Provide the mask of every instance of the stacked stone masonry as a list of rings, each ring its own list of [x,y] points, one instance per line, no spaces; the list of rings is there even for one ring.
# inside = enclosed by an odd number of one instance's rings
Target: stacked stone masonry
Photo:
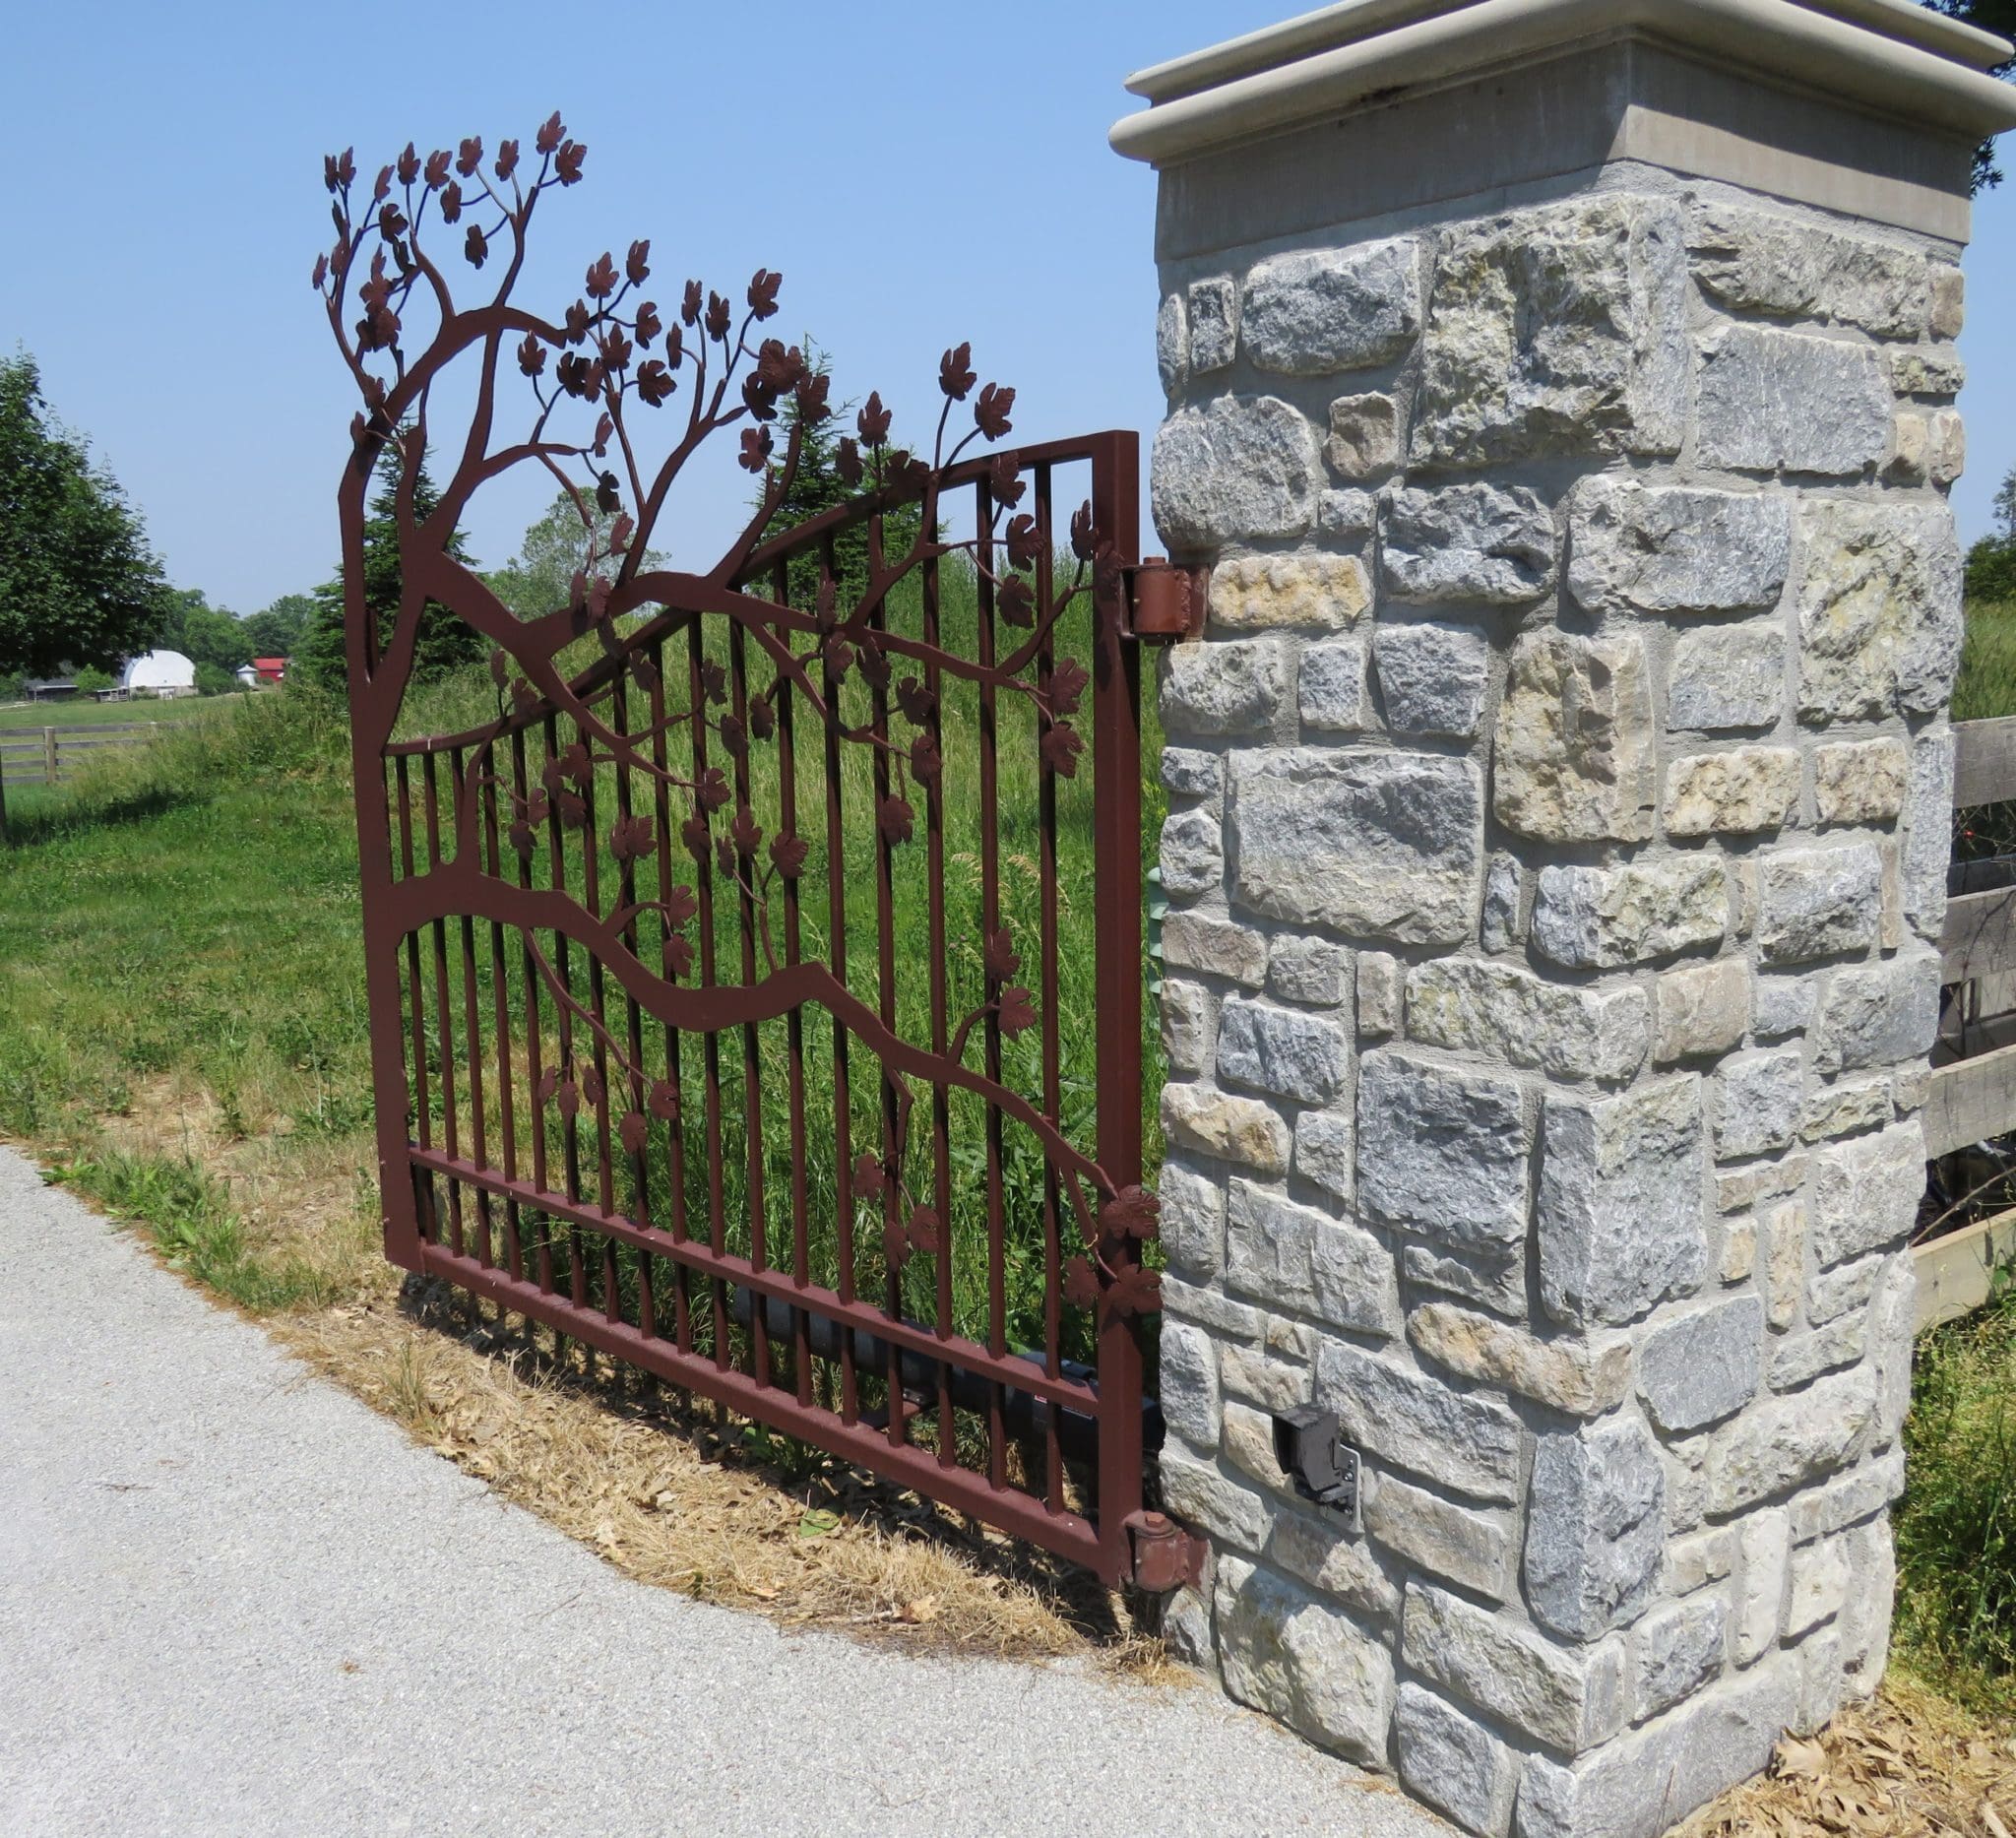
[[[1171,1608],[1173,1637],[1241,1699],[1404,1784],[1474,1833],[1652,1835],[1880,1678],[1914,1299],[1905,1240],[1922,1185],[1922,1069],[1934,1033],[1952,763],[1946,706],[1960,642],[1959,557],[1944,492],[1960,469],[1957,250],[1655,173],[1559,201],[1354,241],[1350,233],[1166,265],[1160,351],[1171,409],[1154,448],[1153,512],[1173,554],[1214,564],[1207,636],[1165,657],[1166,1135],[1164,1498],[1213,1545],[1208,1578]],[[1305,1403],[1334,1411],[1366,1463],[1361,1532],[1300,1497],[1276,1465],[1272,1417]]]

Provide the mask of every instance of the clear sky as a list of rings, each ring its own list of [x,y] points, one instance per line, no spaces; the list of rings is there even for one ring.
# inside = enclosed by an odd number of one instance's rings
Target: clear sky
[[[327,577],[336,553],[334,490],[353,403],[307,280],[314,254],[330,240],[320,158],[352,142],[367,176],[412,138],[423,153],[471,133],[525,138],[555,105],[590,151],[584,184],[548,199],[535,227],[543,259],[520,296],[558,311],[595,255],[648,235],[662,298],[689,272],[737,296],[759,264],[784,272],[782,331],[810,334],[833,353],[837,397],[883,390],[904,433],[935,414],[938,351],[970,338],[980,374],[1018,387],[1017,438],[1037,439],[1115,425],[1152,429],[1162,411],[1154,360],[1153,174],[1106,149],[1127,71],[1285,17],[1293,0],[1022,0],[1001,7],[904,0],[770,0],[765,4],[383,6],[69,3],[14,15],[0,138],[8,180],[0,192],[0,344],[37,356],[50,402],[125,483],[173,578],[243,613]],[[2016,461],[2016,181],[1981,202],[1970,267],[1970,474],[1955,495],[1964,539],[1985,533],[1994,485]],[[747,475],[723,468],[696,477],[666,546],[687,563],[710,559],[744,493]],[[483,564],[505,561],[547,494],[532,479],[477,506],[470,535]]]

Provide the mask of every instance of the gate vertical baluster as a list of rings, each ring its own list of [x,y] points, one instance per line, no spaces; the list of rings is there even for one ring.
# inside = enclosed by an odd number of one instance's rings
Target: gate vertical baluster
[[[893,851],[881,817],[891,795],[887,690],[880,683],[870,682],[870,724],[876,814],[874,823],[878,949],[878,1005],[881,1021],[891,1034],[897,1031],[894,938]],[[899,1141],[900,1117],[895,1080],[885,1061],[880,1066],[883,1161],[888,1176],[883,1194],[886,1312],[892,1320],[902,1319],[902,1266],[891,1252],[902,1203],[896,1173],[903,1168],[905,1144]],[[907,1440],[900,1351],[893,1340],[887,1345],[888,1438],[899,1445]],[[880,554],[884,522],[879,511],[869,518],[871,553]],[[878,633],[885,627],[885,607],[879,604],[869,613],[868,628]]]
[[[833,976],[843,988],[848,988],[848,937],[842,751],[840,735],[842,684],[822,647],[822,692],[825,703],[824,739],[829,934],[828,959]],[[838,1013],[832,1017],[835,1097],[837,1289],[844,1303],[855,1300],[854,1209],[848,1029]],[[859,1408],[854,1333],[845,1329],[840,1336],[843,1422],[850,1426],[857,1421]],[[838,588],[834,541],[829,533],[820,539],[819,560],[822,587]]]
[[[752,1267],[760,1271],[768,1265],[768,1240],[765,1196],[765,1150],[760,1066],[761,1041],[759,1025],[751,1020],[741,1025],[745,1128],[745,1192]],[[737,812],[753,809],[749,741],[746,640],[743,624],[733,620],[728,631],[731,711],[743,733],[743,746],[734,756],[734,783]],[[754,854],[743,859],[738,849],[737,908],[742,986],[747,989],[757,982],[757,918],[753,890],[759,859]],[[763,1299],[753,1289],[749,1294],[752,1371],[759,1384],[768,1386],[772,1379],[767,1309]]]
[[[468,1053],[471,1111],[471,1157],[477,1169],[489,1167],[482,1068],[481,1012],[476,980],[473,914],[464,912],[461,921],[464,1026]],[[461,840],[474,790],[466,782],[464,749],[457,745],[449,753],[451,788],[451,832],[458,840],[458,865]],[[473,1194],[476,1213],[476,1252],[478,1264],[488,1268],[492,1261],[492,1199],[486,1190],[477,1186]]]
[[[1098,1135],[1098,1161],[1116,1189],[1140,1182],[1144,1129],[1141,1102],[1143,1005],[1139,647],[1123,640],[1125,584],[1117,566],[1094,567],[1094,784]],[[1140,1504],[1142,1450],[1141,1393],[1143,1359],[1135,1322],[1117,1310],[1107,1310],[1099,1326],[1098,1530],[1107,1575],[1124,1574],[1127,1554],[1124,1518]],[[1093,523],[1118,562],[1139,558],[1139,453],[1133,434],[1107,434],[1094,442]],[[1126,1243],[1113,1254],[1138,1260],[1138,1247]]]
[[[629,1066],[624,1075],[630,1112],[645,1114],[646,1097],[643,1079],[642,1010],[625,984],[626,1040]],[[633,956],[640,958],[637,916],[636,857],[626,852],[619,859],[619,906],[626,919],[618,934]],[[631,1151],[626,1147],[633,1198],[624,1210],[642,1224],[650,1224],[650,1201],[646,1150]],[[656,1336],[653,1281],[649,1253],[637,1253],[639,1327],[647,1336]],[[627,828],[635,815],[630,763],[619,757],[615,770],[618,820]],[[613,679],[611,695],[612,725],[616,732],[630,739],[627,682],[620,667]]]
[[[432,1103],[427,1062],[426,1022],[418,928],[406,933],[410,1037],[413,1061],[412,1088],[416,1138],[422,1150],[432,1147]],[[411,789],[407,753],[396,755],[400,843],[400,870],[402,879],[410,880],[415,872]],[[434,1176],[412,1170],[417,1227],[422,1241],[433,1241],[438,1224],[434,1202]]]
[[[976,655],[981,673],[978,690],[978,793],[981,849],[981,909],[983,944],[1001,928],[998,763],[998,701],[991,675],[996,664],[996,602],[991,575],[995,559],[991,536],[996,511],[992,493],[983,480],[976,491],[977,584]],[[990,1101],[985,1106],[985,1206],[989,1301],[987,1348],[998,1357],[1005,1355],[1005,1220],[1003,1119],[999,1107]],[[1006,1487],[1006,1425],[1003,1386],[989,1382],[989,1481],[997,1489]],[[997,1088],[1002,1082],[1001,1036],[997,1012],[990,1008],[982,1023],[983,1062],[986,1080]],[[990,1005],[999,994],[999,980],[984,970],[983,993]]]
[[[543,1040],[535,933],[530,923],[520,927],[527,1019],[527,1073],[532,1114],[531,1141],[532,1174],[535,1187],[542,1194],[551,1190],[547,1158],[547,1108],[538,1091],[543,1079]],[[511,732],[515,811],[531,828],[525,726],[515,721]],[[552,1216],[544,1213],[540,1219],[536,1256],[536,1283],[543,1295],[553,1294]],[[519,853],[518,883],[521,890],[532,890],[534,883],[531,849]]]
[[[1039,827],[1040,1056],[1044,1113],[1062,1131],[1056,775],[1041,747],[1053,725],[1045,707],[1040,707],[1035,726],[1039,759]],[[1046,1157],[1043,1175],[1043,1232],[1046,1280],[1044,1321],[1045,1369],[1053,1378],[1061,1373],[1062,1229],[1066,1215],[1055,1167]],[[1038,568],[1039,618],[1046,616],[1054,584],[1048,544],[1052,528],[1052,475],[1048,465],[1038,466],[1035,480],[1035,515],[1039,526]],[[1046,1496],[1053,1511],[1063,1507],[1063,1461],[1057,1412],[1047,1413],[1045,1461]],[[1054,665],[1054,627],[1046,627],[1037,654],[1037,685],[1046,698]]]
[[[556,1030],[565,1079],[574,1084],[576,1097],[573,1116],[561,1108],[566,1197],[577,1204],[581,1198],[579,1111],[579,1071],[575,1060],[571,954],[567,932],[554,928],[551,968],[559,989],[555,995]],[[547,771],[541,775],[550,789],[548,815],[549,886],[556,895],[566,895],[566,865],[558,775],[550,771],[559,753],[557,717],[549,710],[542,723]],[[577,1308],[586,1306],[585,1241],[579,1222],[569,1220],[570,1299]]]
[[[664,777],[669,768],[664,678],[664,649],[662,639],[653,643],[650,705],[653,728],[653,760],[660,772],[654,786],[655,809],[660,833],[658,863],[662,977],[673,982],[672,928],[668,909],[673,890],[672,861],[676,831],[671,819],[669,790]],[[663,1030],[666,1082],[670,1092],[672,1116],[667,1121],[667,1179],[669,1190],[668,1228],[675,1242],[687,1236],[681,1046],[680,1034],[668,1025]],[[692,1352],[690,1308],[685,1265],[670,1260],[667,1270],[673,1285],[675,1341],[681,1353]]]
[[[448,967],[446,921],[437,918],[432,923],[434,967],[437,1005],[436,1034],[439,1041],[440,1083],[443,1107],[443,1148],[450,1160],[459,1160],[459,1124],[453,1063],[455,1048]],[[442,868],[436,756],[431,750],[422,755],[422,806],[427,863],[431,872]],[[465,1247],[461,1182],[451,1176],[447,1180],[451,1248],[457,1256],[463,1255]]]
[[[939,782],[926,786],[929,1021],[933,1053],[942,1060],[949,1051],[949,1003],[944,887],[945,859],[942,723],[938,702],[943,676],[933,656],[925,663],[923,678],[931,703],[925,729],[941,759]],[[953,1236],[951,1193],[949,1089],[943,1078],[932,1082],[933,1203],[939,1219],[939,1247],[936,1253],[936,1334],[941,1343],[949,1339],[954,1327]],[[921,637],[934,654],[941,642],[940,586],[937,558],[927,555],[921,571]],[[939,1460],[949,1467],[956,1458],[956,1428],[950,1361],[940,1360],[937,1369],[939,1409]]]
[[[492,995],[496,1057],[498,1117],[505,1177],[514,1182],[519,1178],[504,929],[501,920],[490,920]],[[503,876],[496,798],[497,774],[494,738],[484,743],[482,782],[483,836],[488,875],[501,883]],[[515,1198],[506,1198],[503,1207],[506,1267],[514,1281],[524,1280],[519,1203]]]
[[[792,1275],[801,1290],[809,1284],[807,1158],[802,1005],[794,1005],[786,1016],[788,1059],[788,1112],[791,1154]],[[780,836],[795,836],[797,815],[792,681],[782,669],[777,673],[775,706],[780,783]],[[792,1353],[798,1402],[809,1407],[813,1401],[809,1315],[804,1308],[791,1309]],[[785,945],[787,966],[795,966],[801,961],[801,926],[798,876],[781,876],[785,913]],[[772,575],[772,598],[779,606],[789,605],[788,570],[781,561]],[[792,633],[781,625],[778,634],[788,647]]]
[[[599,1208],[605,1215],[615,1212],[614,1174],[610,1120],[612,1098],[609,1077],[604,969],[598,951],[586,950],[592,1016],[590,1035],[592,1060],[598,1090],[595,1103],[597,1145],[597,1189]],[[591,741],[576,720],[577,738],[590,759],[580,790],[585,814],[581,825],[583,893],[580,904],[592,919],[601,918],[598,819],[597,790],[598,775]],[[604,1236],[601,1264],[604,1314],[610,1320],[618,1318],[616,1296],[616,1261],[614,1240]]]
[[[703,1037],[705,1119],[708,1160],[710,1245],[718,1256],[724,1248],[725,1236],[719,1033],[710,1029]],[[687,625],[694,773],[696,782],[705,777],[708,756],[702,622],[699,613],[690,613]],[[702,988],[712,988],[717,982],[712,851],[703,851],[697,862]],[[726,1369],[729,1360],[725,1283],[718,1275],[710,1278],[714,1342],[713,1357],[718,1368]]]

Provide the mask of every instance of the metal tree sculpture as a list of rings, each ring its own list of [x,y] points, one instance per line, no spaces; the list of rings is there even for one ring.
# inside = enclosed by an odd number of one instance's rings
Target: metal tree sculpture
[[[1090,678],[1081,663],[1047,655],[1061,614],[1115,559],[1085,505],[1071,520],[1072,570],[1059,582],[1014,454],[997,454],[985,469],[986,523],[972,539],[942,537],[938,501],[951,471],[1010,432],[1015,390],[977,379],[967,344],[945,351],[938,367],[943,404],[928,458],[892,445],[890,411],[872,393],[836,456],[853,500],[821,522],[867,532],[866,579],[856,590],[823,568],[813,605],[795,609],[747,590],[814,434],[831,418],[828,381],[797,349],[757,331],[777,315],[781,276],[759,268],[739,305],[690,279],[668,312],[648,296],[650,242],[588,263],[581,294],[554,319],[515,303],[532,219],[545,194],[580,182],[587,154],[554,113],[536,132],[529,161],[515,139],[420,155],[412,144],[376,174],[363,205],[350,151],[324,162],[336,238],[312,278],[361,400],[340,496],[354,752],[360,789],[383,772],[427,602],[438,602],[491,641],[496,717],[461,740],[451,847],[397,880],[366,912],[373,1017],[398,1010],[401,942],[452,917],[512,928],[562,1022],[560,1060],[538,1074],[535,1095],[570,1124],[586,1107],[610,1119],[625,1153],[641,1159],[654,1116],[677,1124],[678,1094],[575,988],[536,934],[574,941],[667,1028],[710,1035],[820,1004],[881,1059],[897,1125],[850,1172],[854,1196],[883,1205],[885,1252],[892,1274],[915,1251],[943,1251],[947,1221],[904,1175],[912,1080],[972,1090],[1033,1132],[1067,1185],[1085,1249],[1064,1272],[1068,1297],[1110,1317],[1156,1306],[1156,1282],[1137,1252],[1156,1228],[1154,1196],[1114,1181],[1065,1137],[1058,1118],[966,1064],[980,1021],[1012,1038],[1038,1019],[1007,925],[984,937],[984,999],[934,1052],[903,1039],[827,965],[778,953],[772,910],[781,888],[805,873],[814,843],[786,824],[767,837],[742,787],[750,749],[774,741],[783,687],[840,742],[875,756],[876,825],[891,849],[910,843],[919,805],[942,796],[933,681],[980,669],[938,646],[888,631],[880,616],[898,584],[952,554],[964,555],[1020,640],[985,679],[1038,709],[1044,766],[1068,779],[1085,743],[1073,723]],[[547,471],[579,510],[588,552],[566,604],[521,619],[451,547],[450,539],[477,489],[522,465]],[[746,523],[705,573],[646,565],[672,487],[703,443],[726,430],[762,493]],[[605,837],[618,885],[578,897],[504,874],[493,835],[486,871],[480,830],[485,802],[506,804],[505,834],[522,866],[593,818],[595,775],[605,766],[639,778],[660,814],[624,807]],[[738,986],[696,982],[687,928],[704,902],[667,867],[676,848],[719,875],[753,924],[763,960]],[[363,503],[375,461],[389,443],[401,462],[396,507],[402,597],[388,633],[364,606]],[[661,680],[648,641],[709,616],[728,622],[771,672],[761,689],[696,658],[690,697]],[[419,518],[412,489],[426,449],[444,443],[436,387],[460,369],[474,403],[435,507]],[[536,784],[500,770],[499,748],[534,716],[568,718],[581,737],[549,758]],[[409,1103],[394,1057],[378,1054],[377,1103],[389,1215]],[[500,436],[500,397],[514,370],[530,401],[528,433]],[[363,847],[391,858],[384,800],[359,796]],[[846,722],[839,687],[851,673],[872,686],[876,715]],[[561,654],[593,634],[604,664],[567,675]],[[638,925],[650,914],[662,947],[656,971],[639,952]],[[625,677],[653,710],[642,729],[622,717]],[[445,270],[457,261],[483,298],[459,305]],[[903,507],[909,538],[887,552],[885,513]],[[664,736],[684,729],[691,770],[669,760]],[[452,258],[429,248],[429,232],[461,240]],[[656,891],[638,878],[656,856]]]

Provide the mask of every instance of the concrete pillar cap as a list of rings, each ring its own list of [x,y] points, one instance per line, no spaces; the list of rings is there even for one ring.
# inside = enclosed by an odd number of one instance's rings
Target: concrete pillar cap
[[[1770,82],[1820,94],[1927,129],[1976,140],[2016,127],[2016,89],[1984,73],[2011,56],[2011,45],[1989,33],[1901,0],[1347,0],[1135,74],[1125,86],[1152,105],[1114,125],[1110,144],[1123,155],[1163,166],[1210,150],[1282,132],[1583,46],[1632,37],[1662,43]]]

